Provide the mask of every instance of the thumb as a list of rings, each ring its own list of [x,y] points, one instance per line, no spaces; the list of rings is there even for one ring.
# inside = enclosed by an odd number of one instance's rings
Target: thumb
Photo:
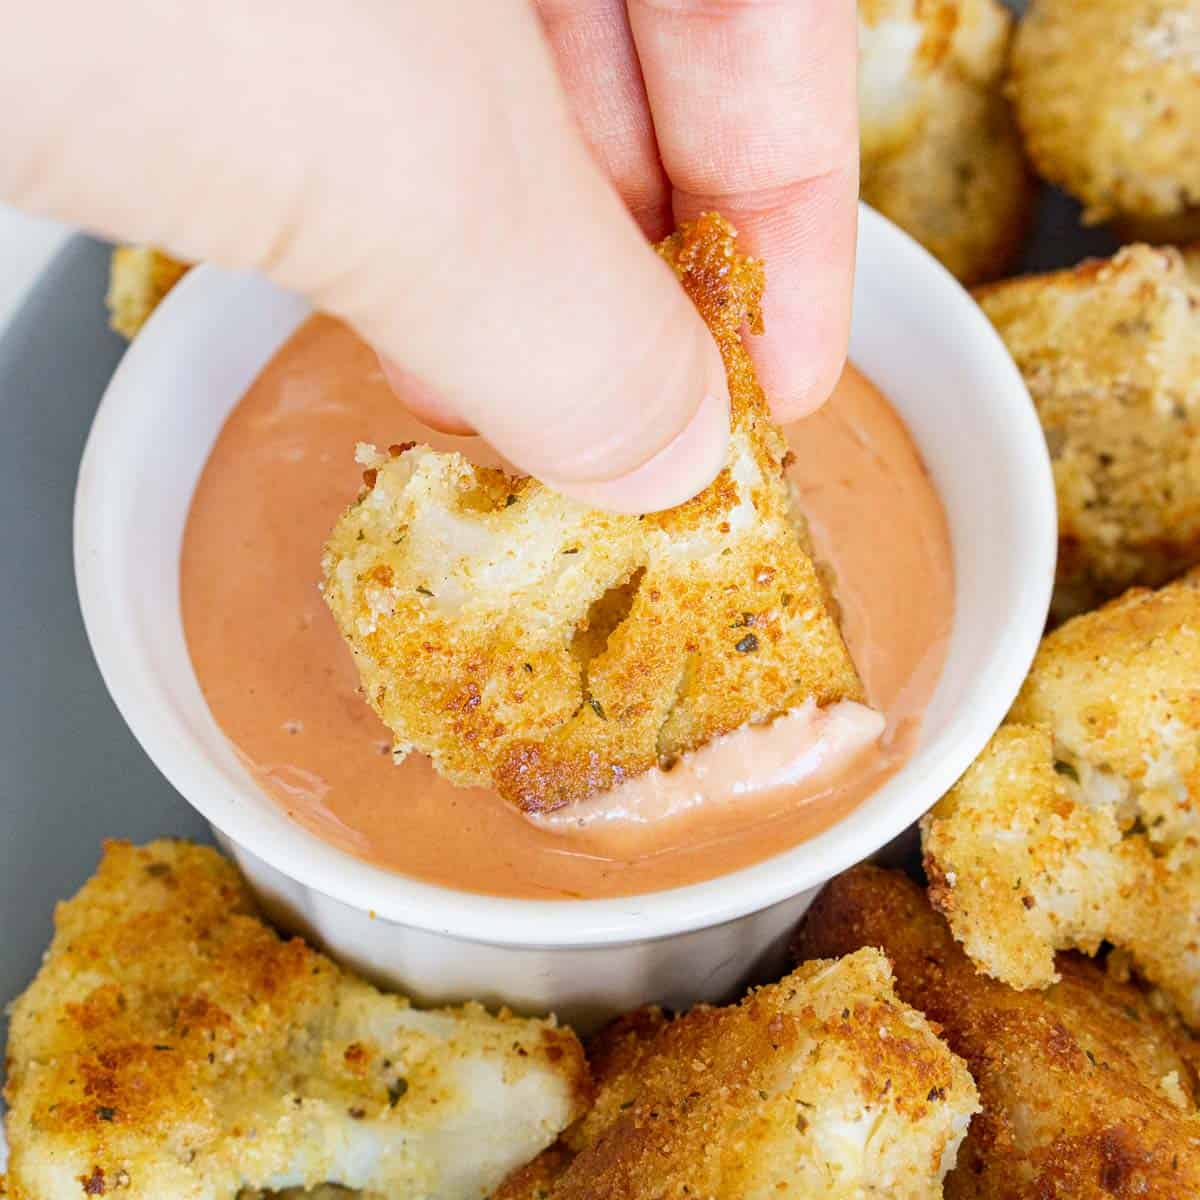
[[[651,247],[590,155],[571,120],[536,23],[522,3],[493,35],[505,39],[510,78],[482,103],[477,96],[461,100],[446,123],[469,156],[433,147],[424,161],[420,196],[413,196],[411,172],[376,227],[388,241],[366,254],[364,273],[312,290],[321,304],[353,323],[420,396],[416,409],[443,428],[474,428],[510,461],[565,493],[612,510],[644,512],[680,504],[707,485],[724,464],[730,434],[725,370],[715,343],[672,272]],[[399,206],[421,208],[423,224],[411,245],[392,244]],[[452,224],[436,209],[466,186],[471,201],[453,207]],[[519,138],[495,140],[495,120],[520,130]],[[449,52],[471,54],[461,43]]]
[[[603,508],[644,513],[681,503],[705,487],[724,464],[729,436],[728,394],[724,368],[715,343],[671,271],[649,246],[619,204],[609,202],[605,181],[592,178],[591,162],[572,164],[581,173],[574,183],[595,191],[545,217],[527,239],[483,232],[469,258],[442,264],[442,288],[453,270],[475,280],[436,298],[424,293],[430,312],[419,331],[388,302],[377,311],[348,304],[354,324],[372,339],[397,390],[422,418],[445,430],[474,429],[512,462],[562,492]],[[380,296],[396,295],[396,287],[380,285]],[[590,205],[595,215],[580,215],[580,205]]]
[[[159,243],[182,256],[259,269],[355,326],[381,353],[430,388],[446,412],[480,431],[511,461],[564,491],[606,507],[643,512],[679,503],[705,486],[723,464],[728,438],[727,392],[718,350],[669,269],[650,249],[593,162],[572,122],[531,4],[524,0],[400,4],[355,0],[330,13],[326,0],[165,6],[150,0],[118,0],[101,7],[45,0],[18,23],[0,78],[0,115],[7,150],[0,160],[0,196],[121,238]]]

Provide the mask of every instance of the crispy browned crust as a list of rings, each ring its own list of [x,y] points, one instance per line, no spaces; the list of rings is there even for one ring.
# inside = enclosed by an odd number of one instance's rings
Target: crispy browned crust
[[[1060,539],[1054,613],[1057,620],[1090,609],[1133,584],[1157,586],[1200,560],[1200,336],[1200,288],[1176,250],[1129,246],[1111,260],[1091,261],[1071,270],[1012,280],[981,289],[975,294],[1016,360],[1032,395],[1051,450],[1059,509]]]
[[[860,59],[859,68],[863,199],[903,228],[942,261],[961,281],[971,284],[998,277],[1013,264],[1026,238],[1032,217],[1034,188],[1003,86],[1013,18],[998,0],[859,0]]]
[[[1040,174],[1082,200],[1087,222],[1119,219],[1145,239],[1158,232],[1176,238],[1200,234],[1200,160],[1195,151],[1200,141],[1200,15],[1193,0],[1034,0],[1018,31],[1011,60],[1012,95],[1029,154]]]
[[[469,1179],[468,1155],[486,1155],[500,1167],[488,1186],[547,1144],[587,1106],[589,1083],[581,1047],[572,1034],[547,1022],[488,1016],[479,1006],[421,1014],[349,975],[297,939],[283,940],[261,921],[235,869],[210,848],[158,841],[142,848],[109,842],[97,874],[55,913],[56,934],[37,978],[13,1007],[7,1063],[9,1189],[16,1200],[56,1200],[114,1193],[131,1200],[232,1199],[280,1177],[314,1186],[329,1180],[358,1183],[365,1198],[406,1193],[418,1183],[436,1190],[439,1170],[437,1142],[476,1112],[479,1129],[463,1131],[456,1176]],[[505,1147],[504,1104],[518,1106],[546,1126],[532,1134],[515,1111]],[[378,1167],[369,1160],[340,1150],[357,1138],[379,1145]],[[487,1099],[472,1093],[500,1079]],[[415,1151],[395,1153],[410,1138]]]
[[[975,1092],[967,1073],[918,1014],[893,1000],[885,960],[866,950],[840,962],[809,962],[776,985],[758,990],[734,1008],[700,1008],[671,1022],[654,1009],[630,1015],[605,1032],[591,1052],[598,1089],[595,1106],[547,1155],[510,1179],[493,1200],[683,1200],[687,1197],[859,1200],[878,1195],[900,1200],[941,1197],[940,1183],[975,1108]]]
[[[1068,622],[1045,639],[1008,722],[960,780],[921,824],[931,897],[971,957],[988,973],[1016,987],[1045,987],[1056,978],[1054,950],[1073,948],[1094,954],[1106,940],[1122,949],[1145,978],[1163,990],[1188,1021],[1200,1029],[1200,571],[1156,592],[1135,590],[1100,610]]]
[[[736,253],[733,230],[713,214],[686,226],[659,247],[713,332],[726,364],[732,401],[730,464],[700,496],[671,511],[639,517],[600,513],[526,478],[516,479],[422,447],[398,447],[367,472],[368,488],[333,529],[324,562],[324,595],[355,656],[366,697],[393,732],[398,755],[414,750],[430,755],[437,770],[456,784],[490,786],[526,810],[549,810],[601,791],[749,722],[764,722],[811,697],[822,705],[864,694],[790,510],[782,466],[787,444],[773,425],[740,331],[760,326],[761,265]]]
[[[1060,981],[1045,992],[1017,992],[977,972],[915,883],[899,874],[862,865],[825,887],[804,922],[795,947],[798,958],[850,953],[864,946],[879,947],[892,962],[898,996],[930,1017],[949,1046],[966,1061],[979,1089],[983,1110],[974,1120],[944,1192],[949,1200],[1177,1200],[1200,1194],[1200,1122],[1196,1110],[1196,1044],[1137,988],[1109,977],[1100,966],[1073,956],[1059,957]]]
[[[109,285],[106,300],[112,329],[129,339],[134,337],[161,301],[191,266],[179,261],[152,247],[142,246],[121,246],[114,250],[111,260]]]

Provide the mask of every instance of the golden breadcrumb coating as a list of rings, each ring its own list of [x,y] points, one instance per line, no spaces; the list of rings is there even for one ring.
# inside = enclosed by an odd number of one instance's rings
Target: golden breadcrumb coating
[[[525,810],[549,810],[604,790],[749,722],[765,722],[812,697],[819,705],[863,697],[862,688],[794,522],[782,468],[787,444],[772,422],[739,333],[741,325],[760,326],[761,265],[736,253],[732,228],[712,214],[687,226],[659,246],[715,335],[727,369],[732,400],[732,434],[728,465],[704,493],[674,510],[641,517],[601,513],[533,481],[475,467],[459,455],[400,445],[370,461],[366,490],[332,532],[324,560],[324,595],[355,657],[366,697],[393,732],[397,757],[414,750],[430,755],[437,770],[455,784],[489,786]]]
[[[1011,62],[1012,94],[1028,152],[1040,174],[1075,195],[1085,205],[1084,220],[1091,223],[1118,219],[1128,234],[1150,240],[1164,234],[1173,240],[1200,233],[1200,115],[1200,10],[1194,0],[1034,0],[1018,31]]]
[[[923,842],[932,898],[971,957],[991,975],[1019,988],[1045,987],[1057,978],[1053,951],[1072,947],[1093,955],[1107,941],[1125,951],[1141,975],[1162,990],[1191,1024],[1200,1029],[1200,641],[1200,571],[1155,593],[1136,590],[1096,612],[1073,619],[1045,639],[1010,717],[975,763],[923,822]]]
[[[1012,723],[1001,728],[975,764],[926,819],[923,830],[930,895],[973,960],[990,975],[1018,988],[1042,988],[1057,980],[1054,950],[1072,948],[1094,955],[1106,940],[1126,951],[1144,977],[1161,988],[1191,1024],[1200,1028],[1200,874],[1191,842],[1161,851],[1137,824],[1130,825],[1118,804],[1094,806],[1064,768],[1057,769],[1052,735],[1048,729]]]
[[[894,998],[888,964],[879,953],[867,949],[837,962],[809,962],[779,983],[753,992],[739,1005],[723,1009],[701,1007],[671,1022],[654,1010],[632,1014],[601,1034],[591,1053],[598,1088],[595,1106],[552,1150],[510,1179],[493,1200],[802,1200],[819,1196],[828,1200],[930,1200],[941,1195],[941,1178],[951,1166],[978,1100],[970,1076],[920,1015]]]
[[[176,260],[156,249],[146,246],[121,246],[114,250],[111,258],[109,284],[106,299],[112,329],[129,339],[133,338],[165,296],[189,269],[190,265]]]
[[[8,1055],[9,1192],[17,1200],[68,1200],[113,1194],[133,1200],[233,1200],[247,1193],[338,1183],[366,1197],[407,1195],[462,1200],[485,1197],[513,1168],[544,1149],[586,1106],[589,1078],[575,1036],[550,1022],[491,1016],[478,1006],[422,1013],[346,973],[298,939],[282,940],[260,920],[236,869],[209,848],[159,841],[142,848],[110,842],[96,875],[55,913],[56,933],[39,974],[13,1008]]]
[[[978,290],[977,297],[1018,363],[1033,398],[1051,451],[1059,509],[1060,545],[1053,613],[1057,620],[1089,609],[1135,584],[1157,586],[1200,560],[1200,288],[1174,249],[1139,246],[1127,247],[1111,260],[1091,261],[1071,270],[1008,281]]]
[[[1136,588],[1098,611],[1066,623],[1043,641],[1030,673],[1012,709],[1010,720],[1048,728],[1052,734],[1060,773],[1075,774],[1085,798],[1094,806],[1116,805],[1122,811],[1124,825],[1136,820],[1156,846],[1167,850],[1186,841],[1199,846],[1200,826],[1200,570],[1196,570],[1156,592]]]
[[[1019,253],[1032,216],[1033,186],[1003,86],[1013,18],[998,0],[859,0],[859,88],[863,199],[906,230],[967,284],[1001,275]]]
[[[898,873],[863,865],[830,882],[807,914],[795,947],[798,957],[844,955],[866,946],[879,948],[892,962],[897,996],[927,1015],[951,1049],[965,1060],[979,1089],[982,1112],[975,1117],[944,1190],[947,1200],[1174,1200],[1200,1195],[1200,1120],[1196,1105],[1197,1044],[1137,988],[1112,979],[1100,966],[1072,955],[1058,958],[1059,982],[1044,992],[1018,992],[977,972],[915,883]]]

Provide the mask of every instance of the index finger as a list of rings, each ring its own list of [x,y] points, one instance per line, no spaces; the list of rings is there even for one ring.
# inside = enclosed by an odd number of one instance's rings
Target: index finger
[[[853,0],[628,0],[630,23],[639,54],[662,159],[672,184],[674,214],[681,221],[711,208],[721,212],[738,228],[745,248],[766,261],[765,336],[750,343],[762,382],[779,420],[795,419],[818,407],[830,393],[844,365],[849,328],[858,191],[856,8]]]

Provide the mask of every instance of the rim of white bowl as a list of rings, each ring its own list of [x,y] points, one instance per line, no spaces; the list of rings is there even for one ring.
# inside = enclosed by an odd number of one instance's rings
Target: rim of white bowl
[[[464,941],[527,948],[582,948],[657,940],[729,922],[812,889],[881,848],[911,825],[961,775],[1001,722],[1028,669],[1041,635],[1052,588],[1057,537],[1052,473],[1041,430],[1020,374],[990,323],[953,277],[915,242],[871,209],[860,212],[860,239],[890,241],[897,268],[940,303],[957,306],[955,336],[968,342],[1009,398],[1009,417],[1030,449],[1029,471],[1017,500],[1030,534],[1022,550],[1030,575],[980,674],[987,684],[958,710],[936,742],[922,748],[871,799],[894,795],[896,803],[861,805],[819,835],[746,868],[701,883],[616,899],[540,900],[501,897],[453,890],[374,866],[323,841],[292,821],[267,798],[238,787],[212,762],[157,690],[115,603],[107,554],[114,497],[122,485],[119,472],[103,470],[110,453],[163,398],[138,393],[138,360],[150,338],[183,336],[210,306],[217,268],[199,266],[176,287],[136,340],[106,389],[82,458],[75,510],[75,565],[82,612],[95,657],[116,704],[146,752],[181,795],[233,842],[297,883],[381,919]]]

